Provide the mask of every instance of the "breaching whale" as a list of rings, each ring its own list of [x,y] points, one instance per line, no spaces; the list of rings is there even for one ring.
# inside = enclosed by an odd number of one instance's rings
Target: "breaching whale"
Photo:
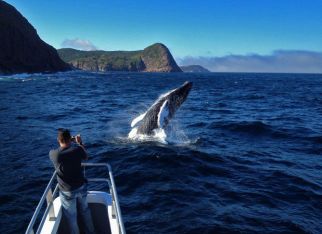
[[[168,125],[170,120],[174,117],[176,111],[186,99],[190,91],[192,86],[192,82],[187,81],[181,86],[163,95],[143,114],[134,119],[131,124],[131,128],[136,127],[136,133],[144,135],[152,135],[154,130],[159,128],[164,129]]]

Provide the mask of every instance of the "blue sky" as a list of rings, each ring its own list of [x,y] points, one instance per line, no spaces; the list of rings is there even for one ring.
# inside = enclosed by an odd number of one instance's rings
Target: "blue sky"
[[[73,1],[9,0],[8,2],[17,8],[37,30],[42,39],[56,48],[60,48],[73,42],[74,39],[91,46],[86,48],[96,48],[106,50],[138,50],[156,42],[161,42],[168,46],[175,58],[196,57],[218,57],[234,55],[246,55],[253,54],[268,55],[277,50],[288,50],[322,52],[322,0],[197,0],[184,1],[180,0],[139,0],[135,1],[125,0],[83,0]]]

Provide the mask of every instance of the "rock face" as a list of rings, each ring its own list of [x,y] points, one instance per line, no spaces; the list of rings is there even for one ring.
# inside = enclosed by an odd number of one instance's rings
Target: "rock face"
[[[0,1],[0,73],[4,74],[21,73],[49,72],[64,71],[70,69],[69,65],[62,61],[58,55],[56,49],[42,41],[33,27],[14,7],[1,0]]]
[[[139,51],[83,51],[67,48],[57,50],[62,59],[76,68],[83,70],[92,71],[124,71],[147,72],[182,72],[178,65],[176,63],[167,47],[159,42]]]
[[[199,65],[189,65],[187,66],[180,66],[180,68],[181,68],[183,72],[200,72],[198,73],[206,72],[210,72],[209,70]]]
[[[180,72],[182,71],[176,63],[173,57],[170,52],[166,46],[160,43],[158,43],[150,46],[144,49],[141,56],[142,60],[145,65],[145,71],[150,72]]]

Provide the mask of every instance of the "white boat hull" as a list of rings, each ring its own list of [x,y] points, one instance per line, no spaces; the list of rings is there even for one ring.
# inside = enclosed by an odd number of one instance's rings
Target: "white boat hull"
[[[87,198],[88,203],[91,210],[94,225],[98,233],[104,233],[119,234],[120,232],[116,217],[113,213],[112,201],[112,197],[109,193],[98,191],[89,191]],[[53,201],[55,215],[56,219],[50,219],[49,215],[47,215],[46,219],[42,228],[40,232],[42,234],[60,234],[67,233],[66,221],[63,221],[62,210],[61,202],[59,196]],[[100,204],[101,209],[98,208]],[[106,209],[105,211],[101,208]]]

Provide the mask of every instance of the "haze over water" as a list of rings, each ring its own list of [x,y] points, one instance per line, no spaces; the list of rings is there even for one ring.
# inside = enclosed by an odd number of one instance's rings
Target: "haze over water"
[[[59,74],[0,77],[0,185],[0,233],[23,233],[54,169],[47,154],[50,149],[56,147],[56,130],[60,127],[70,128],[73,134],[81,133],[93,162],[107,162],[112,165],[127,233],[322,233],[322,227],[322,121],[322,75],[296,74],[268,74],[214,73],[194,74],[100,73],[71,72]],[[126,139],[133,119],[147,110],[160,95],[179,86],[186,80],[194,82],[191,92],[166,131],[168,144],[155,141],[138,142]]]

